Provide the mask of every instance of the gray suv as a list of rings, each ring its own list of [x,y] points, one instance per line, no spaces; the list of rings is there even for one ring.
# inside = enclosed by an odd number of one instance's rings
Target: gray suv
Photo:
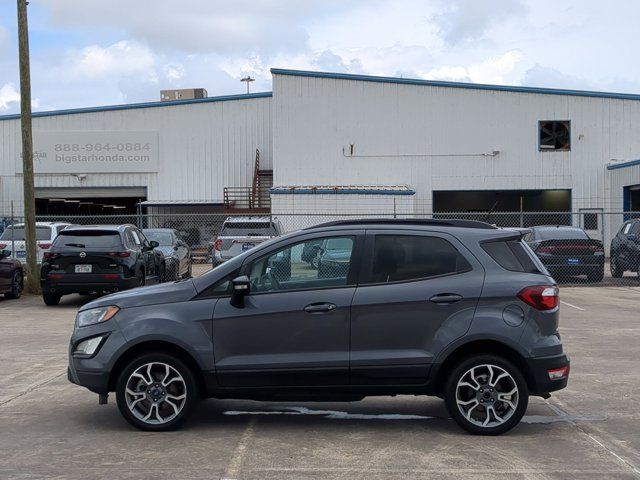
[[[98,299],[80,308],[70,344],[68,378],[98,394],[101,403],[106,403],[108,392],[115,392],[120,413],[133,425],[144,430],[166,430],[180,425],[201,397],[271,400],[355,401],[371,395],[435,395],[443,398],[454,421],[473,434],[500,434],[514,427],[524,415],[530,395],[545,396],[568,385],[569,364],[558,333],[559,301],[556,283],[521,238],[521,232],[498,229],[481,222],[457,220],[359,220],[328,223],[273,239],[232,259],[200,277],[123,292]],[[320,271],[301,258],[306,244],[325,245],[331,238],[341,249]]]

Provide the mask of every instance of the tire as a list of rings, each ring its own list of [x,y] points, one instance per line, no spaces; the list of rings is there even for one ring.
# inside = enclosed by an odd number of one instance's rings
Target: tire
[[[600,268],[602,269],[595,269],[591,271],[587,274],[587,278],[589,282],[593,282],[595,283],[600,282],[603,280],[604,276],[604,267]]]
[[[445,402],[450,414],[457,424],[470,433],[478,435],[500,435],[510,430],[519,423],[527,408],[529,393],[527,384],[521,371],[509,361],[499,356],[484,354],[464,359],[451,371],[445,387]],[[490,375],[492,370],[493,382]],[[475,383],[470,382],[473,377]]]
[[[24,278],[21,270],[16,270],[13,275],[11,285],[11,290],[5,293],[5,298],[10,299],[16,299],[20,298],[24,285]]]
[[[193,274],[192,269],[192,264],[190,261],[187,273],[185,278],[192,278]]]
[[[620,278],[622,277],[624,273],[624,269],[619,265],[617,255],[612,252],[610,259],[610,268],[612,277],[616,278]]]
[[[136,273],[136,277],[138,280],[138,287],[141,287],[145,285],[146,278],[143,270],[139,270],[137,274]]]
[[[48,306],[54,306],[58,305],[62,296],[61,294],[45,292],[43,292],[43,299],[44,303]]]
[[[132,426],[145,431],[165,431],[177,428],[184,422],[195,405],[199,397],[197,386],[193,373],[181,360],[170,355],[162,353],[150,353],[137,357],[125,366],[118,378],[116,385],[116,398],[118,407],[122,415]]]

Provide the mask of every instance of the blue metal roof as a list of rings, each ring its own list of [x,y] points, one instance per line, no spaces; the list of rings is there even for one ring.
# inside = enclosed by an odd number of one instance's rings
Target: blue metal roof
[[[284,75],[347,80],[386,83],[440,87],[509,92],[540,94],[574,96],[629,100],[640,100],[640,94],[613,93],[605,92],[547,88],[519,86],[510,86],[441,81],[403,78],[362,75],[339,73],[332,73],[272,68],[271,73],[275,75]]]
[[[607,170],[612,170],[629,167],[637,165],[640,165],[640,159],[635,159],[637,160],[632,160],[628,161],[612,163],[607,164]]]
[[[261,98],[267,98],[272,96],[272,92],[259,92],[259,93],[231,95],[203,98],[204,99],[193,99],[169,101],[163,101],[114,105],[58,110],[50,111],[34,112],[31,116],[35,118],[42,117],[99,112],[136,109],[174,106],[225,101]],[[0,116],[0,121],[5,120],[19,119],[21,114],[14,114],[10,115]]]

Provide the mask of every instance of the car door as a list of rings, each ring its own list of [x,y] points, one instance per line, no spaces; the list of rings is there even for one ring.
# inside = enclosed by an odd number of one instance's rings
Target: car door
[[[273,245],[269,250],[248,256],[241,270],[251,279],[251,290],[244,300],[244,309],[231,306],[229,298],[221,298],[215,306],[213,322],[213,339],[217,373],[220,384],[224,386],[269,386],[348,385],[350,314],[350,307],[355,290],[359,253],[363,239],[363,231],[346,230],[338,233],[308,234]],[[318,271],[302,260],[302,252],[306,243],[319,238],[340,238],[351,242],[351,254],[343,256],[341,266],[332,274],[318,275]]]
[[[466,332],[470,326],[483,285],[484,271],[481,265],[459,241],[447,234],[404,230],[396,231],[367,231],[366,257],[358,287],[352,303],[351,336],[351,383],[358,385],[393,384],[425,384],[433,359],[442,348]]]
[[[134,234],[134,238],[137,237],[140,244],[141,253],[145,267],[146,274],[147,278],[152,277],[158,275],[158,267],[156,263],[156,258],[155,253],[151,247],[149,242],[145,235],[138,229],[134,228],[131,232]]]

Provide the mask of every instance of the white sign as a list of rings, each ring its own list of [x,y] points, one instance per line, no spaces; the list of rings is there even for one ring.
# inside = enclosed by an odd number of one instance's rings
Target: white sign
[[[56,132],[49,131],[33,133],[34,150],[34,173],[70,174],[87,173],[158,172],[158,133],[154,131],[74,131]],[[22,172],[22,160],[18,157],[16,165],[16,172]]]

